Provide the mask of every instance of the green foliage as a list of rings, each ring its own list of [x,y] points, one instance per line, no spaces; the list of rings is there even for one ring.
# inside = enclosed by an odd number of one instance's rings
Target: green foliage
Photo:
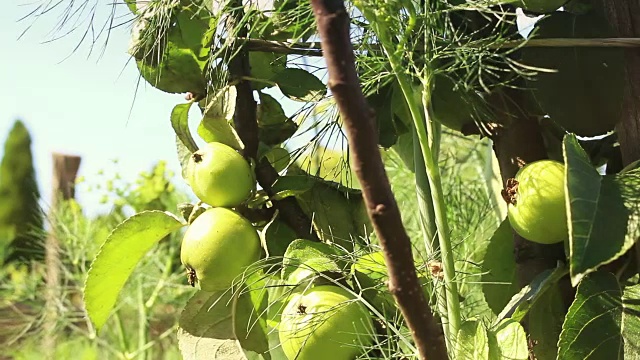
[[[638,207],[640,183],[640,168],[619,174],[602,176],[591,165],[584,151],[579,145],[575,136],[567,135],[564,141],[564,152],[567,166],[566,175],[566,185],[568,201],[568,210],[570,225],[569,260],[572,283],[576,286],[583,276],[620,257],[630,249],[640,234],[640,211]],[[603,219],[594,222],[593,219]]]
[[[273,80],[276,83],[283,94],[293,100],[308,102],[321,100],[326,93],[326,86],[314,75],[306,70],[295,68],[288,68],[276,74]]]
[[[5,261],[10,262],[14,261],[27,262],[31,260],[42,260],[44,255],[43,216],[38,204],[39,192],[36,181],[31,150],[31,138],[27,129],[22,121],[16,120],[6,140],[4,147],[4,153],[0,167],[0,256],[0,264]]]
[[[349,4],[351,33],[361,86],[375,114],[380,150],[405,227],[412,241],[414,261],[436,316],[441,318],[451,358],[490,359],[527,359],[531,350],[538,359],[575,359],[616,355],[637,358],[637,260],[628,253],[638,237],[639,170],[635,165],[623,170],[617,137],[580,142],[557,127],[581,135],[598,135],[612,130],[620,115],[623,74],[622,49],[590,47],[515,47],[508,41],[523,40],[516,26],[516,6],[545,14],[565,3],[556,0],[450,1],[411,2],[359,0]],[[362,305],[363,319],[376,321],[376,337],[356,350],[371,359],[413,358],[418,354],[404,321],[386,310],[360,286],[386,286],[380,276],[362,285],[350,270],[361,254],[377,249],[359,184],[352,174],[340,116],[323,80],[325,63],[291,55],[319,53],[315,43],[298,44],[316,33],[309,1],[277,0],[270,3],[196,3],[186,0],[153,2],[145,7],[136,5],[137,18],[131,51],[145,80],[165,92],[191,92],[189,103],[176,105],[170,117],[185,178],[188,161],[198,147],[190,131],[188,111],[196,101],[202,113],[197,132],[202,141],[223,143],[237,150],[258,148],[258,157],[249,160],[253,170],[264,172],[265,157],[279,175],[266,168],[268,181],[250,199],[223,204],[249,219],[263,241],[260,259],[222,292],[197,291],[180,317],[179,346],[185,359],[282,359],[282,309],[301,316],[304,310],[291,308],[290,296],[324,285],[341,289]],[[175,194],[160,166],[129,195],[119,195],[118,221],[127,205],[138,213],[115,228],[96,257],[84,292],[93,325],[110,335],[109,321],[122,329],[133,311],[126,307],[128,290],[137,290],[140,300],[134,310],[144,312],[161,299],[163,286],[170,283],[180,295],[193,294],[174,277],[178,230],[184,223],[168,212],[145,212],[150,209],[175,210]],[[511,141],[509,127],[524,117],[542,119],[547,156],[565,163],[565,172],[550,185],[567,190],[568,239],[565,262],[539,273],[530,284],[519,284],[516,271],[528,270],[528,256],[515,246],[501,191],[503,186],[499,168],[520,161],[519,154],[502,154],[499,164],[492,148],[500,141]],[[592,2],[575,0],[567,4],[570,12],[553,12],[538,22],[533,38],[595,39],[611,36]],[[312,222],[309,229],[292,228],[275,201],[297,203]],[[242,262],[230,249],[213,255],[198,253],[211,268]],[[257,101],[256,124],[243,124],[235,108],[252,100]],[[159,255],[163,276],[151,292],[142,282],[154,262]],[[235,125],[257,127],[257,144],[241,144]],[[189,223],[208,206],[180,204]],[[566,279],[579,289],[570,310],[566,312]],[[251,85],[253,98],[239,99],[235,86],[244,81]],[[127,336],[120,335],[120,354],[131,354]],[[238,181],[226,179],[213,195],[219,195]],[[26,276],[23,269],[11,268],[12,280]],[[139,344],[146,344],[145,325],[139,325]],[[235,66],[248,53],[249,70]],[[321,242],[297,238],[307,230]],[[535,74],[531,66],[560,70]],[[616,276],[602,272],[605,264],[615,269]],[[608,175],[601,175],[595,167],[606,164]],[[2,230],[0,238],[12,236],[10,230]],[[221,279],[221,269],[211,273]],[[461,134],[480,133],[480,138]],[[78,268],[89,261],[76,261]]]
[[[111,312],[124,285],[138,263],[156,243],[172,232],[184,226],[181,221],[169,213],[158,211],[141,212],[130,218],[114,229],[102,246],[100,251],[96,256],[89,271],[84,291],[84,300],[88,315],[98,332],[102,328]]]
[[[560,336],[558,358],[563,359],[583,359],[588,356],[597,359],[618,359],[635,358],[640,352],[640,320],[637,314],[640,309],[637,300],[640,295],[640,287],[636,285],[626,287],[619,283],[614,274],[598,271],[587,276],[578,287],[576,297],[568,312],[563,325],[563,330]]]

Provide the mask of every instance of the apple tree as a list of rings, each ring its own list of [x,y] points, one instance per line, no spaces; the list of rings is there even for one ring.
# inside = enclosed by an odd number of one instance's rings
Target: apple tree
[[[640,278],[636,242],[640,234],[640,138],[637,106],[640,63],[636,56],[639,2],[587,0],[441,0],[403,1],[276,0],[270,1],[126,0],[133,22],[129,51],[144,81],[164,92],[186,94],[186,102],[175,105],[165,124],[175,131],[177,153],[184,178],[200,201],[181,205],[176,212],[140,211],[115,228],[98,253],[87,276],[84,297],[87,313],[97,332],[103,328],[136,264],[163,236],[186,228],[180,254],[186,282],[197,289],[181,315],[177,336],[184,359],[446,359],[619,359],[640,357]],[[475,201],[452,204],[446,190],[449,173],[441,168],[446,151],[465,140],[488,144],[482,181],[497,221],[493,227],[461,236],[456,231],[467,221],[457,216]],[[407,214],[396,199],[384,164],[394,155],[414,182],[418,214]],[[406,219],[416,215],[420,234],[409,236]],[[290,145],[304,133],[314,134],[304,147]],[[420,261],[413,251],[421,241],[429,261]],[[333,151],[339,160],[334,167],[321,160]],[[345,137],[348,144],[346,151],[329,140]],[[199,109],[198,119],[188,117],[192,106]],[[472,257],[460,258],[464,248]],[[490,183],[495,174],[498,190]],[[461,185],[470,193],[471,182]]]

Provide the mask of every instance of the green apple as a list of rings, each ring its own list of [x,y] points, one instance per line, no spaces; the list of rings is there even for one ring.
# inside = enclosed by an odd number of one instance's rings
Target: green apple
[[[564,165],[560,162],[549,160],[540,160],[528,164],[518,171],[515,177],[515,181],[508,181],[504,199],[508,202],[508,218],[513,229],[521,236],[530,241],[545,244],[551,244],[561,242],[568,238],[568,230],[565,200],[564,177]]]
[[[249,265],[259,260],[261,244],[259,236],[257,232],[249,221],[234,211],[226,208],[210,208],[196,218],[188,228],[184,235],[181,247],[181,260],[189,274],[189,281],[193,286],[196,281],[202,290],[209,291],[218,291],[228,289],[236,277],[242,274]]]
[[[189,161],[186,179],[196,196],[205,203],[215,207],[233,207],[239,205],[250,197],[255,186],[255,182],[252,170],[247,161],[235,150],[229,146],[218,142],[212,142],[207,144],[193,154]]]
[[[293,294],[282,313],[279,331],[279,336],[282,348],[289,360],[353,360],[366,346],[370,346],[373,340],[373,322],[367,308],[345,289],[334,285],[314,286],[304,292]]]

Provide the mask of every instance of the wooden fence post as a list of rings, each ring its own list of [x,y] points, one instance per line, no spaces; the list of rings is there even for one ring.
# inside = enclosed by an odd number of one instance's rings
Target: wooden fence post
[[[56,327],[58,319],[58,311],[62,295],[60,289],[60,268],[59,241],[55,235],[55,230],[52,228],[45,241],[45,273],[46,281],[44,298],[45,297],[44,319],[43,324],[44,335],[42,345],[47,359],[53,359],[55,356],[56,342]],[[60,201],[68,200],[75,197],[75,182],[81,160],[80,156],[53,153],[53,168],[52,189],[51,210],[55,211]]]

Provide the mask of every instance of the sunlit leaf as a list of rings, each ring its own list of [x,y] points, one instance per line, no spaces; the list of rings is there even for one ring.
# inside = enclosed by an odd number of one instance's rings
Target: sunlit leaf
[[[496,360],[508,359],[512,360],[527,360],[529,357],[529,352],[527,344],[527,336],[522,326],[519,322],[509,319],[504,320],[494,328],[489,330],[488,334],[489,344],[489,360]]]
[[[184,104],[179,104],[174,107],[171,114],[171,124],[176,134],[183,144],[192,152],[195,152],[199,149],[193,138],[189,129],[188,118],[189,110],[193,102],[189,102]]]
[[[115,228],[102,246],[99,253],[94,260],[89,271],[84,290],[84,300],[87,313],[98,332],[105,323],[115,304],[121,290],[138,263],[153,246],[166,236],[184,226],[183,222],[171,213],[159,211],[144,211],[129,218]]]
[[[249,53],[249,60],[251,68],[251,77],[259,80],[257,80],[252,82],[252,88],[255,90],[259,90],[264,88],[273,86],[272,79],[281,71],[285,70],[287,59],[286,55],[279,54],[268,52],[261,52],[253,51]]]
[[[494,322],[495,325],[508,317],[516,321],[520,321],[524,318],[531,307],[546,291],[557,283],[559,279],[566,275],[569,271],[564,267],[560,266],[553,270],[549,269],[544,271],[534,278],[531,283],[521,289],[517,294],[513,296],[509,303],[505,307]]]
[[[288,68],[283,71],[279,72],[273,79],[276,83],[284,95],[293,100],[306,102],[313,101],[320,101],[325,94],[327,90],[324,83],[314,75],[305,70],[294,68]]]
[[[558,345],[559,350],[558,359],[577,360],[588,359],[640,359],[640,285],[623,288],[614,275],[606,272],[598,271],[586,276],[580,283],[577,289],[576,297],[566,316]]]
[[[483,324],[477,321],[465,321],[459,329],[456,339],[456,352],[455,359],[468,360],[485,360],[489,359],[489,345],[487,332]]]
[[[304,279],[321,272],[338,272],[346,266],[337,258],[341,254],[337,248],[324,243],[301,239],[297,239],[289,245],[284,255],[282,273],[282,279],[292,281],[292,283],[297,283]]]
[[[594,168],[574,135],[566,135],[564,141],[564,153],[566,165],[566,182],[570,239],[570,269],[572,284],[576,285],[584,275],[594,271],[602,265],[612,262],[628,251],[640,235],[640,170],[636,169],[619,174],[602,176]]]

